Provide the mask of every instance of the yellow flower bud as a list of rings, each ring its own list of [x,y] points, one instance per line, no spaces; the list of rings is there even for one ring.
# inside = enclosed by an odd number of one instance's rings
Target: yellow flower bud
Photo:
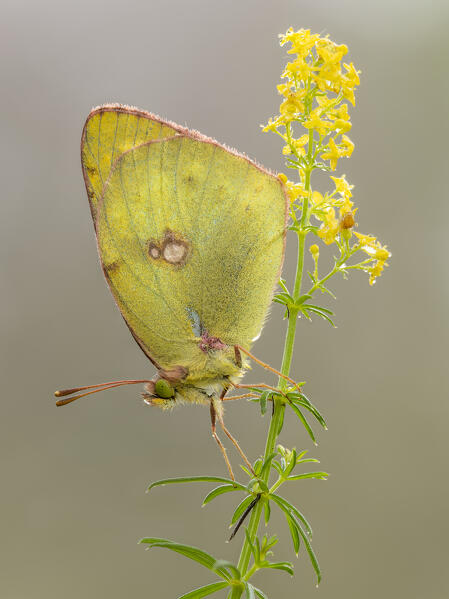
[[[309,250],[315,261],[319,256],[319,246],[316,244],[314,244],[310,246]]]

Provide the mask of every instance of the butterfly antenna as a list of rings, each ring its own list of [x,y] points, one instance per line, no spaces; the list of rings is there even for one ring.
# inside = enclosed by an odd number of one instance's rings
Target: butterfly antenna
[[[57,391],[53,394],[57,397],[64,397],[70,395],[77,394],[73,396],[56,402],[56,406],[61,406],[66,405],[82,397],[102,391],[125,385],[140,384],[149,383],[149,380],[121,380],[119,381],[115,381],[99,384],[61,390]],[[84,393],[79,394],[80,391],[85,391],[87,390],[91,390]]]
[[[274,373],[278,376],[288,381],[293,384],[298,391],[301,392],[299,385],[292,379],[286,375],[283,374],[269,365],[263,362],[257,358],[252,354],[241,346],[236,344],[236,348],[244,353],[251,358],[251,359],[264,368]]]

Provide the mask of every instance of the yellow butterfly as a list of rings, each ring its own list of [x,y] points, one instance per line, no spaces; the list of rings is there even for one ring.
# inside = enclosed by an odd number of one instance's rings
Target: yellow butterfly
[[[247,463],[237,443],[224,425],[221,406],[227,391],[236,386],[243,375],[251,344],[260,334],[283,262],[288,206],[284,185],[276,176],[244,156],[198,133],[134,108],[113,104],[95,108],[88,116],[82,135],[81,149],[82,167],[97,237],[100,260],[107,281],[123,317],[136,341],[158,371],[152,380],[120,381],[55,392],[58,397],[85,392],[59,401],[56,405],[64,405],[82,396],[125,384],[145,383],[145,403],[163,407],[192,402],[210,405],[213,435],[223,452],[231,475],[233,470],[215,430],[216,417]]]

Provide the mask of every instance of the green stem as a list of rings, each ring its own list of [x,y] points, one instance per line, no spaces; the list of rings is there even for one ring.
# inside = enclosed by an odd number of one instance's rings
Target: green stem
[[[306,229],[309,219],[309,199],[305,198],[303,205],[298,236],[298,256],[293,297],[295,301],[300,297],[304,266],[305,240],[307,233]],[[275,451],[277,438],[283,421],[285,406],[281,399],[273,399],[273,411],[265,448],[264,461]],[[298,315],[298,311],[290,309],[281,369],[280,371],[285,377],[289,375],[292,360]],[[249,537],[253,542],[257,535],[261,518],[263,506],[260,500],[253,509],[248,526]],[[242,577],[247,574],[251,556],[251,549],[247,539],[245,538],[238,564]],[[305,190],[310,191],[310,180],[311,168],[305,170],[305,179],[304,186]],[[230,599],[240,599],[243,591],[238,587],[234,587],[231,592]],[[313,130],[309,130],[309,159],[312,155],[313,147]],[[279,384],[280,389],[285,389],[287,381],[280,377]],[[270,471],[268,468],[263,477],[264,482],[268,483]]]

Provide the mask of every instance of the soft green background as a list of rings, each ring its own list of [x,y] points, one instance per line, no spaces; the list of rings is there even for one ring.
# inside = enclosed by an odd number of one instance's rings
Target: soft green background
[[[332,475],[328,482],[306,481],[292,486],[289,495],[311,519],[325,580],[317,591],[307,559],[301,555],[295,579],[274,571],[257,579],[271,598],[368,599],[445,599],[448,595],[448,355],[447,195],[448,5],[446,1],[274,0],[134,0],[22,1],[2,0],[0,32],[1,58],[1,292],[2,389],[0,429],[0,596],[5,599],[116,599],[144,597],[171,599],[212,578],[198,566],[163,550],[146,551],[135,543],[143,535],[163,536],[203,547],[219,557],[236,558],[243,535],[225,545],[232,498],[226,495],[202,510],[199,502],[208,487],[163,488],[145,496],[145,484],[160,477],[188,474],[225,474],[223,461],[210,437],[207,410],[197,407],[177,409],[171,415],[142,406],[137,388],[125,388],[56,410],[51,392],[59,387],[152,375],[153,369],[130,336],[113,303],[101,273],[79,161],[79,141],[83,122],[91,107],[110,100],[133,104],[197,129],[235,147],[275,169],[283,169],[278,138],[260,132],[259,124],[276,112],[279,100],[274,90],[284,61],[276,36],[289,26],[311,28],[350,46],[350,58],[363,72],[351,135],[356,145],[353,157],[339,168],[355,186],[360,231],[376,233],[393,251],[391,267],[372,289],[363,274],[337,283],[337,330],[321,322],[301,322],[293,375],[306,380],[309,394],[326,414],[330,429],[313,452]],[[252,404],[230,406],[226,420],[252,458],[262,450],[267,423]],[[254,353],[279,366],[285,325],[276,306]],[[288,422],[282,437],[285,444],[307,449],[311,444],[296,422]],[[278,559],[293,558],[284,522],[274,516],[270,529],[281,532]],[[267,375],[256,371],[246,378],[253,381]],[[291,276],[291,256],[283,272]]]

